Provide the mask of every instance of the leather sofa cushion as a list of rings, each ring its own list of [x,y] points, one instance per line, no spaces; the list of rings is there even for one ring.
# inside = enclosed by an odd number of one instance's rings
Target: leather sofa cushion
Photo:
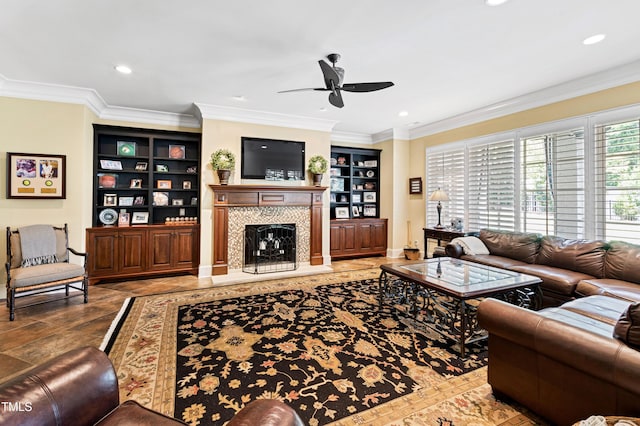
[[[630,282],[616,279],[604,278],[597,279],[593,279],[581,280],[576,287],[576,295],[579,296],[604,295],[621,299],[631,302],[640,301],[640,285]]]
[[[615,326],[622,314],[626,311],[630,304],[630,302],[624,300],[606,296],[595,295],[578,299],[564,303],[561,308],[592,318],[610,325]]]
[[[611,241],[605,257],[604,272],[606,278],[611,278],[640,284],[640,246],[618,241]]]
[[[634,348],[640,349],[640,302],[637,302],[630,305],[627,310],[624,311],[615,325],[613,333],[614,337],[623,341]]]
[[[181,421],[151,410],[142,406],[138,403],[132,400],[128,400],[118,406],[96,424],[102,426],[165,426],[186,425]]]
[[[539,234],[502,231],[485,229],[480,231],[479,237],[486,246],[491,254],[514,259],[529,263],[533,263],[536,259],[540,246],[540,238]]]
[[[535,263],[581,272],[599,278],[604,278],[604,261],[607,245],[604,241],[598,240],[575,240],[552,236],[544,236],[541,241],[541,247]]]
[[[496,267],[506,269],[510,269],[516,266],[525,265],[529,265],[525,262],[505,257],[489,254],[491,255],[465,255],[461,256],[461,259],[471,261],[475,263],[479,263],[484,265]]]
[[[525,265],[514,266],[510,268],[514,271],[535,276],[539,278],[543,281],[541,285],[544,294],[547,290],[560,294],[568,296],[573,296],[575,290],[578,283],[582,280],[590,279],[595,277],[580,272],[576,272],[558,267],[534,264],[532,265],[525,264]]]

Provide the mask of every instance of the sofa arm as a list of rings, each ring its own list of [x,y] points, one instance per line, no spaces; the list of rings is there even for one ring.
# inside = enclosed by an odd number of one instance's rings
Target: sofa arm
[[[0,423],[7,424],[34,425],[58,425],[62,424],[85,425],[93,424],[118,405],[119,399],[117,377],[112,365],[106,354],[94,347],[85,347],[69,351],[23,373],[0,385]]]
[[[458,244],[448,243],[445,247],[445,252],[448,257],[455,258],[461,258],[464,253],[464,252],[463,248],[459,245]]]
[[[226,426],[304,426],[304,424],[294,409],[279,400],[269,399],[259,399],[250,403],[239,411],[229,422]]]

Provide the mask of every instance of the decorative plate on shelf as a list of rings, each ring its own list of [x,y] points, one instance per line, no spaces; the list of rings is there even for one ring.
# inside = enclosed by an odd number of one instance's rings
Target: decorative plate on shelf
[[[118,214],[116,210],[112,209],[105,209],[99,214],[99,218],[101,222],[105,225],[112,225],[116,223],[118,219]]]
[[[366,173],[366,176],[371,178],[372,177],[376,176],[375,175],[374,171],[370,170],[369,169]]]

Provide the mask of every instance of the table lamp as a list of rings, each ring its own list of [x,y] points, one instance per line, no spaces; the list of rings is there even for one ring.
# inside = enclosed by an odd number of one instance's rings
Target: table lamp
[[[441,223],[441,212],[442,208],[441,201],[448,201],[449,199],[445,191],[444,191],[439,188],[433,192],[429,197],[429,201],[438,201],[437,207],[438,217],[438,224],[434,227],[439,229],[443,227]]]

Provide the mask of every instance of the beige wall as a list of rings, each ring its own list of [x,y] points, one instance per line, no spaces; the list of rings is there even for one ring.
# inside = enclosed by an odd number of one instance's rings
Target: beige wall
[[[204,119],[202,129],[202,157],[203,155],[201,218],[202,229],[201,236],[201,269],[206,268],[210,271],[212,260],[213,233],[212,226],[212,192],[209,185],[218,183],[218,178],[213,172],[209,163],[210,155],[216,150],[222,148],[228,149],[236,155],[236,167],[230,178],[229,184],[241,184],[241,137],[245,136],[300,141],[306,142],[305,148],[306,162],[311,157],[318,154],[328,159],[330,155],[330,133],[326,132],[255,124],[209,119]],[[323,227],[323,252],[325,263],[329,263],[329,190],[324,193]],[[323,186],[329,185],[328,172],[323,179]],[[306,181],[299,184],[312,185],[308,175]],[[266,181],[259,181],[264,184],[270,184]],[[260,182],[251,181],[255,184]]]

